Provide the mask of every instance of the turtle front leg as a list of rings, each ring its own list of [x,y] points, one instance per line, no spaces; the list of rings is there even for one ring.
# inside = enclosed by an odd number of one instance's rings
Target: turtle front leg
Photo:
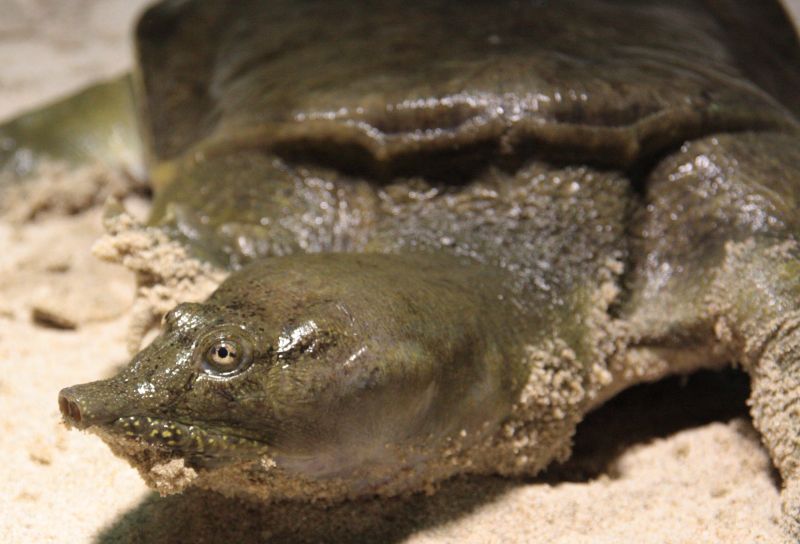
[[[633,225],[636,242],[633,271],[629,281],[630,296],[622,312],[631,329],[630,344],[620,372],[648,378],[736,361],[751,375],[752,389],[750,404],[754,422],[783,480],[783,523],[788,536],[800,538],[800,244],[800,217],[797,212],[800,199],[800,140],[792,134],[744,133],[712,137],[689,144],[660,163],[647,181],[646,203]]]
[[[780,241],[749,239],[743,242],[727,243],[725,259],[715,281],[709,300],[718,317],[715,323],[715,333],[722,342],[731,346],[739,361],[751,376],[751,395],[749,403],[754,422],[783,480],[782,501],[782,525],[794,543],[800,539],[800,245],[794,240]]]
[[[374,222],[377,204],[375,190],[365,181],[344,176],[328,169],[289,164],[278,157],[257,149],[206,149],[188,153],[177,160],[159,165],[154,174],[155,200],[149,221],[150,225],[160,227],[172,238],[184,244],[195,257],[228,269],[235,269],[260,258],[306,253],[357,251],[365,245]]]

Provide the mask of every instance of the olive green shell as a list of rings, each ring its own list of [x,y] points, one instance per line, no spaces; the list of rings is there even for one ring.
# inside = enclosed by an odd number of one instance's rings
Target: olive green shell
[[[742,2],[645,1],[479,2],[428,1],[418,5],[390,0],[350,1],[247,0],[240,2],[164,2],[146,13],[137,27],[140,94],[151,157],[155,164],[203,153],[250,147],[285,157],[335,165],[347,171],[384,178],[429,173],[452,178],[488,161],[508,162],[531,156],[627,168],[684,140],[711,133],[791,125],[781,105],[761,88],[771,89],[797,112],[797,50],[793,32],[777,5],[762,2],[755,11]]]

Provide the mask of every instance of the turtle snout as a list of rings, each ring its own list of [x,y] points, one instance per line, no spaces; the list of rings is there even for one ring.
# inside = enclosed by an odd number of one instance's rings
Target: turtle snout
[[[79,429],[84,429],[94,425],[101,425],[110,423],[119,418],[121,414],[120,397],[114,394],[113,390],[104,380],[65,388],[60,391],[58,398],[59,409],[66,424]]]
[[[77,398],[71,390],[73,388],[64,388],[59,394],[58,403],[63,419],[70,425],[80,428],[83,420],[81,405]]]

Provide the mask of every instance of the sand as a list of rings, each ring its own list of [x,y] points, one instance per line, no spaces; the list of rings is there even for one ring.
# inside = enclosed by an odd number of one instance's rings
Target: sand
[[[431,496],[418,495],[403,499],[362,501],[331,507],[304,504],[254,505],[195,490],[162,499],[147,488],[133,469],[113,455],[98,438],[62,427],[55,398],[60,387],[109,376],[127,360],[126,339],[135,284],[129,271],[93,258],[90,247],[102,234],[100,206],[91,206],[73,215],[46,213],[26,222],[0,222],[0,542],[323,542],[368,542],[719,543],[779,542],[779,482],[746,412],[746,379],[736,372],[672,380],[634,390],[609,403],[580,425],[574,460],[531,481],[490,478],[456,479]],[[128,28],[140,0],[0,1],[0,119],[126,68],[129,61]],[[143,214],[148,203],[132,195],[125,204]]]

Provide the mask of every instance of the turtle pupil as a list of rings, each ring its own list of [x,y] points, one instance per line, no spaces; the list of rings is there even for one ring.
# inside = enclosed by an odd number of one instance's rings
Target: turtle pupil
[[[218,349],[218,356],[223,359],[228,357],[229,353],[228,349],[227,348],[223,346]]]

